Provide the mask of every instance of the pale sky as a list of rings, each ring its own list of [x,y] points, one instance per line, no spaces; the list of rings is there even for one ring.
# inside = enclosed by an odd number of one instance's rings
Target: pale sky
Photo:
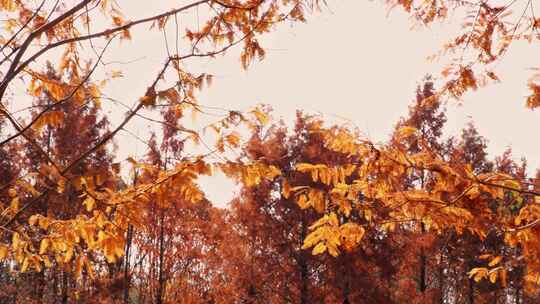
[[[457,23],[450,20],[445,24],[426,29],[411,30],[412,22],[398,9],[389,13],[380,1],[343,1],[328,1],[329,8],[310,16],[307,23],[282,26],[262,40],[268,50],[266,60],[256,63],[247,71],[243,71],[234,52],[214,61],[210,60],[196,67],[215,75],[214,84],[200,94],[200,102],[205,105],[242,110],[248,109],[259,103],[270,104],[274,109],[274,116],[291,122],[297,109],[322,114],[339,123],[341,117],[352,121],[374,141],[385,141],[399,117],[406,114],[417,84],[425,74],[431,72],[437,76],[443,63],[430,63],[425,59],[440,48]],[[540,120],[540,111],[532,111],[524,108],[524,97],[527,93],[526,81],[531,71],[527,70],[540,62],[537,55],[539,50],[528,45],[519,45],[512,48],[499,68],[502,82],[467,95],[461,107],[452,102],[448,106],[447,135],[457,134],[472,119],[479,130],[489,141],[489,153],[499,155],[510,145],[516,157],[526,156],[531,168],[540,168],[540,145],[534,135]],[[146,57],[137,63],[142,67],[157,66],[152,70],[140,70],[141,75],[149,77],[125,77],[129,86],[138,90],[132,91],[139,96],[155,73],[159,64],[165,56],[163,37],[159,34],[140,33],[146,47],[141,48],[135,32],[133,44],[139,47],[123,54],[124,60]],[[222,176],[202,179],[202,184],[215,204],[223,206],[234,196],[234,184]],[[144,133],[149,123],[138,121],[129,127],[136,133]],[[143,10],[132,14],[142,16],[152,13],[146,2]],[[184,22],[194,22],[196,16],[185,16]],[[116,140],[123,151],[124,140],[120,138]],[[145,150],[142,144],[137,144],[137,151]],[[125,87],[117,87],[120,93],[125,94]],[[133,7],[131,2],[124,7]],[[125,140],[134,141],[128,136]],[[174,35],[172,27],[169,32]]]
[[[435,25],[429,29],[411,30],[411,22],[398,8],[389,14],[382,1],[347,0],[337,1],[328,0],[329,8],[308,17],[308,23],[281,26],[261,40],[268,51],[265,61],[254,63],[247,72],[241,69],[236,50],[219,59],[194,63],[192,68],[216,75],[214,84],[199,95],[201,104],[232,109],[246,110],[260,103],[270,104],[274,109],[274,117],[292,121],[298,108],[313,113],[319,113],[340,123],[340,117],[353,122],[374,141],[385,141],[399,117],[405,115],[414,95],[415,86],[427,72],[439,76],[441,63],[429,63],[426,58],[438,50],[461,20],[457,17],[443,25]],[[480,133],[489,140],[489,151],[492,156],[500,154],[510,145],[516,157],[525,156],[532,169],[540,167],[540,146],[536,136],[540,120],[540,112],[525,109],[523,97],[527,95],[526,81],[531,72],[528,68],[540,65],[539,48],[523,44],[511,48],[503,63],[498,66],[502,82],[466,96],[462,106],[452,103],[448,105],[447,135],[456,134],[472,119]],[[130,105],[142,96],[166,57],[163,34],[155,31],[151,33],[144,24],[132,31],[133,41],[117,44],[105,55],[105,61],[136,61],[128,64],[110,64],[107,69],[121,69],[126,76],[107,90],[108,94]],[[178,1],[147,1],[117,0],[125,13],[125,19],[136,19],[152,15],[178,5]],[[224,207],[237,191],[233,183],[222,176],[202,179],[202,184],[212,202]],[[119,159],[144,154],[145,146],[128,133],[122,133],[115,140],[119,147]],[[144,138],[149,129],[159,127],[137,118],[127,126],[130,131]],[[126,109],[110,106],[113,127],[117,125]],[[180,18],[181,28],[198,20],[192,12]],[[174,25],[168,28],[169,44],[174,44]],[[216,118],[202,115],[202,123]]]

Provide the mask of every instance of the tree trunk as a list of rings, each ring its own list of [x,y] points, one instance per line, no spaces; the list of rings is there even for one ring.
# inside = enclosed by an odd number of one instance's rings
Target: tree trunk
[[[62,274],[62,291],[61,300],[62,304],[67,304],[68,302],[68,276],[66,271],[63,271]]]
[[[133,230],[133,226],[130,224],[128,224],[127,234],[126,239],[126,244],[124,270],[124,304],[128,304],[129,302],[130,277],[129,273],[130,263],[130,252],[132,240]]]
[[[350,290],[350,286],[348,270],[347,268],[345,271],[346,278],[345,276],[345,284],[343,292],[343,295],[344,299],[343,304],[350,304],[349,298]],[[343,263],[346,264],[348,263]]]
[[[165,215],[163,210],[161,210],[160,223],[159,245],[159,249],[158,280],[158,288],[156,296],[156,304],[163,304],[164,280],[163,270],[164,264],[164,250],[165,252],[164,243],[164,219]]]
[[[440,253],[439,270],[438,274],[439,286],[439,302],[440,304],[444,304],[445,302],[445,286],[444,267],[444,248],[441,248]]]
[[[424,251],[424,248],[421,248],[420,253],[420,272],[419,285],[419,289],[422,294],[424,294],[427,288],[426,274],[427,272],[427,260],[426,255]],[[423,235],[425,232],[425,227],[424,223],[421,223],[421,234]]]
[[[44,298],[45,280],[45,270],[43,269],[42,271],[36,274],[36,288],[35,293],[36,291],[36,296],[37,300],[41,303],[45,302],[44,301],[43,296]]]
[[[474,304],[474,282],[472,278],[469,278],[468,281],[468,303],[470,304]]]
[[[305,258],[305,254],[302,250],[299,254],[299,260],[298,262],[300,270],[300,278],[301,282],[300,291],[300,304],[307,304],[308,302],[307,290],[308,274],[308,270],[307,263]],[[307,233],[306,228],[305,218],[302,213],[301,232],[301,240],[303,241],[305,238]]]

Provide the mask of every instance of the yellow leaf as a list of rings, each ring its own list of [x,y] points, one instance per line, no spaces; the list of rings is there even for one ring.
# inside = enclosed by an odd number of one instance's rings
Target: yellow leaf
[[[46,238],[44,238],[40,243],[39,254],[41,255],[45,254],[50,244],[50,240]]]
[[[306,249],[313,246],[321,240],[322,236],[321,232],[318,230],[317,230],[307,235],[303,243],[302,249]]]
[[[21,270],[19,270],[23,273],[27,271],[25,270],[27,270],[29,265],[29,261],[28,258],[24,258],[23,265],[22,263]]]
[[[257,108],[251,111],[251,112],[257,119],[261,125],[265,125],[268,123],[269,119],[267,115],[259,109]]]
[[[8,256],[9,250],[8,252],[8,247],[4,245],[0,245],[0,261],[4,260]]]
[[[483,268],[474,268],[468,272],[469,278],[471,278],[481,270]]]
[[[95,201],[94,198],[89,195],[85,199],[82,204],[85,206],[87,211],[90,212],[94,209],[95,205]]]
[[[309,207],[310,205],[308,203],[307,196],[304,194],[302,194],[298,196],[297,201],[298,206],[302,209],[305,209]]]
[[[103,242],[107,237],[106,233],[102,230],[101,229],[98,233],[98,242]]]
[[[488,272],[486,268],[473,268],[468,274],[470,278],[473,278],[475,282],[479,282],[483,278],[487,276]]]
[[[14,234],[13,232],[12,241],[12,245],[14,249],[17,249],[19,244],[20,237],[19,233],[15,232]]]
[[[47,268],[51,268],[53,266],[51,262],[48,257],[49,256],[43,256],[42,259],[44,263],[44,264]]]
[[[119,16],[112,16],[113,21],[114,25],[119,26],[120,26],[124,23],[123,19]]]
[[[324,194],[321,190],[315,189],[311,189],[308,194],[309,200],[309,205],[313,207],[317,212],[322,213],[324,212],[326,205],[325,206]]]
[[[355,223],[349,222],[351,223],[346,223],[340,226],[340,232],[344,247],[348,250],[352,250],[354,248],[358,245],[362,239],[365,233],[365,229],[359,225]]]
[[[34,215],[30,216],[30,217],[28,221],[29,225],[33,226],[38,222],[39,216],[37,215]]]
[[[314,165],[306,163],[300,163],[296,165],[296,170],[302,172],[308,172],[314,169],[315,167]]]
[[[118,78],[123,77],[123,75],[122,71],[117,70],[113,70],[112,72],[111,70],[111,78]]]
[[[150,95],[146,95],[140,98],[140,101],[143,105],[148,106],[155,105],[156,101],[156,95],[154,91],[154,94]]]
[[[273,166],[269,166],[266,176],[269,180],[271,180],[275,178],[275,177],[280,175],[281,174],[281,170],[275,166],[271,165]]]
[[[339,221],[337,217],[336,213],[332,212],[329,217],[330,219],[330,224],[334,226],[338,226],[339,225]]]
[[[44,114],[34,123],[33,127],[36,131],[40,131],[44,126],[58,126],[63,120],[66,114],[62,111],[49,111]]]
[[[110,263],[115,263],[117,259],[117,257],[119,257],[123,255],[123,251],[122,247],[117,244],[112,238],[108,238],[105,243],[104,246],[104,254],[109,264]]]
[[[326,245],[323,243],[318,243],[313,249],[312,253],[313,255],[317,255],[322,253],[326,251]]]
[[[402,126],[397,132],[397,139],[400,140],[401,140],[414,134],[417,132],[417,129],[413,127],[409,126]]]
[[[238,147],[240,142],[240,138],[238,134],[236,133],[231,133],[225,137],[225,139],[227,142],[227,143],[233,147]]]
[[[282,183],[282,194],[285,199],[288,199],[290,196],[291,191],[291,187],[287,180],[285,178]]]
[[[489,279],[491,283],[496,283],[497,276],[497,272],[493,272],[489,274]]]
[[[40,217],[39,218],[39,225],[41,229],[46,230],[47,230],[50,224],[50,219],[42,216]]]
[[[492,259],[488,265],[491,267],[495,266],[495,265],[499,264],[502,259],[502,257],[500,256],[495,257],[494,259]]]
[[[33,264],[36,271],[37,272],[41,272],[42,270],[42,268],[40,260],[36,257],[34,256],[32,259]]]

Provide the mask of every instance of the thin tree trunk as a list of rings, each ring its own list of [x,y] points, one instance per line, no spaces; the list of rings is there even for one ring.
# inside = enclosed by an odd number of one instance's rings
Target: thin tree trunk
[[[345,272],[346,277],[345,278],[345,284],[343,294],[344,299],[343,304],[350,304],[349,298],[350,290],[350,286],[348,269],[346,269]],[[345,262],[344,264],[346,264]]]
[[[130,266],[130,252],[132,240],[133,230],[133,226],[130,224],[128,224],[127,234],[126,239],[126,244],[124,270],[124,304],[128,304],[129,300],[130,280],[129,270]]]
[[[308,302],[307,288],[308,276],[308,270],[304,252],[299,252],[299,259],[298,263],[300,268],[300,278],[301,282],[300,291],[300,304],[307,304]],[[306,230],[306,225],[305,221],[304,214],[302,214],[301,231],[301,240],[305,239],[307,231]]]
[[[62,304],[67,304],[68,302],[68,278],[67,273],[68,272],[64,271],[62,273],[62,291],[61,300]]]
[[[427,259],[424,250],[424,248],[421,248],[420,255],[420,272],[419,285],[419,289],[422,294],[424,294],[427,288],[426,274],[427,272]],[[423,223],[421,223],[421,234],[425,234],[425,227]]]
[[[160,223],[159,245],[159,249],[158,280],[158,288],[156,296],[156,304],[163,304],[164,278],[163,274],[164,252],[164,212],[165,211],[161,210]]]
[[[439,269],[438,275],[439,283],[439,302],[440,304],[444,304],[445,302],[445,289],[444,264],[444,248],[441,248],[440,254]]]
[[[132,246],[133,230],[133,224],[128,224],[126,239],[125,257],[124,270],[124,304],[129,304],[130,279],[130,251]],[[136,169],[134,173],[133,183],[133,187],[137,185],[137,181],[138,175]]]
[[[469,278],[468,281],[468,303],[470,304],[474,304],[474,299],[475,301],[474,294],[474,282],[472,278]]]
[[[425,296],[425,292],[427,288],[426,276],[427,270],[427,260],[424,248],[422,247],[420,251],[420,272],[419,289],[422,294],[422,298],[423,297]],[[425,174],[423,170],[422,169],[421,180],[421,187],[423,190],[425,183]],[[421,221],[420,230],[422,236],[426,231],[425,225]]]
[[[45,280],[45,270],[42,270],[42,271],[36,274],[37,275],[36,282],[36,295],[38,300],[42,303],[44,302],[43,300]]]

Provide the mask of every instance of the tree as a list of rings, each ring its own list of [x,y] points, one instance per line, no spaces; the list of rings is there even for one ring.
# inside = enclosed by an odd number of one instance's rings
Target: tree
[[[243,288],[248,303],[362,303],[382,302],[390,303],[391,279],[396,270],[388,261],[401,259],[400,252],[391,243],[395,240],[390,236],[377,235],[374,230],[374,236],[365,239],[365,249],[335,258],[314,257],[302,249],[302,243],[309,230],[309,225],[316,219],[317,213],[313,210],[306,209],[310,201],[315,199],[324,190],[304,176],[295,172],[294,167],[305,162],[315,162],[327,165],[338,165],[348,161],[338,153],[324,148],[323,136],[308,131],[314,126],[323,123],[318,117],[306,115],[298,112],[294,128],[290,131],[281,124],[259,127],[254,130],[251,137],[244,148],[245,154],[241,158],[247,158],[249,162],[261,160],[268,165],[277,167],[281,173],[281,178],[263,181],[259,184],[250,186],[245,184],[241,194],[233,203],[231,212],[244,244],[250,250],[242,262],[245,271],[240,273],[245,281]],[[297,205],[290,192],[298,186],[307,184],[311,186],[302,186],[303,204]]]

